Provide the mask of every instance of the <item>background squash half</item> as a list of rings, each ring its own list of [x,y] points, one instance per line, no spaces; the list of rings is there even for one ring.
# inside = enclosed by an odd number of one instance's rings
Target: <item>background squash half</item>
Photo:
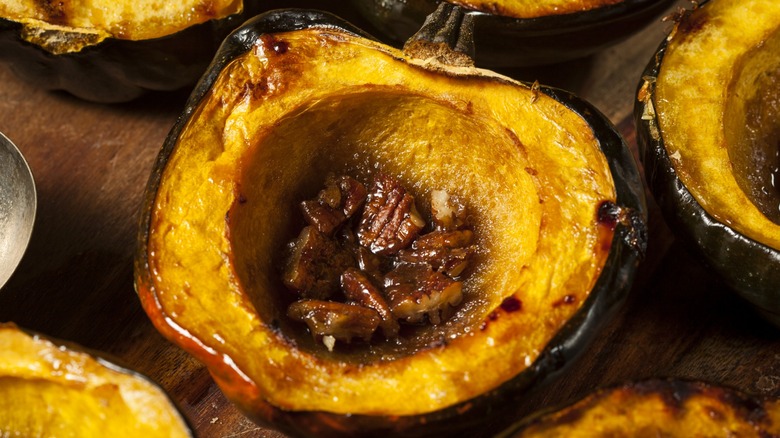
[[[521,67],[551,64],[584,57],[617,43],[636,32],[656,18],[672,4],[674,0],[579,0],[575,1],[547,0],[506,0],[496,1],[474,0],[352,0],[353,5],[378,29],[394,41],[401,42],[405,41],[420,28],[427,17],[436,15],[437,8],[452,6],[463,8],[470,18],[468,26],[463,28],[463,33],[472,32],[476,47],[475,60],[478,66],[495,67]],[[448,25],[442,22],[441,27]]]
[[[780,3],[755,0],[713,0],[700,7],[682,14],[679,22],[651,60],[640,83],[635,111],[639,144],[643,151],[646,173],[653,194],[673,230],[702,256],[703,260],[724,278],[727,284],[759,309],[768,319],[777,324],[780,320],[780,192],[777,184],[780,166],[780,94]]]
[[[169,438],[194,436],[184,417],[162,389],[145,377],[93,355],[76,346],[55,343],[41,336],[26,333],[11,323],[0,324],[0,434],[4,436],[104,437],[150,437]]]
[[[6,63],[19,77],[44,89],[63,90],[83,99],[99,102],[121,102],[131,100],[150,90],[169,91],[193,85],[203,73],[223,38],[242,22],[260,10],[259,1],[223,0],[209,2],[193,1],[164,2],[141,0],[79,2],[75,1],[41,2],[30,0],[16,1],[2,0],[0,4],[0,61]]]

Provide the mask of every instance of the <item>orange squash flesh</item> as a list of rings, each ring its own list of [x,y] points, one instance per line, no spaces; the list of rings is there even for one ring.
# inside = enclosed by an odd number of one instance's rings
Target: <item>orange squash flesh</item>
[[[92,437],[192,437],[191,431],[176,408],[161,389],[146,379],[82,352],[57,345],[40,337],[28,335],[11,324],[0,324],[0,436],[16,436],[29,437],[46,436],[87,438]]]

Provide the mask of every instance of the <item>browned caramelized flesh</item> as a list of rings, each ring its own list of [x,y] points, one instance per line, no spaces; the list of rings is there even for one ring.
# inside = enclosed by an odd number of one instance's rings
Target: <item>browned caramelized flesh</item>
[[[284,284],[299,298],[288,307],[287,316],[306,324],[314,337],[321,340],[331,351],[336,341],[350,343],[354,339],[369,341],[381,330],[381,337],[391,340],[398,339],[401,325],[441,324],[453,314],[463,298],[462,278],[476,251],[473,232],[468,224],[466,208],[443,192],[433,191],[431,198],[431,221],[427,224],[417,209],[414,196],[394,177],[381,173],[376,175],[369,191],[362,183],[348,176],[328,177],[323,188],[314,199],[305,200],[300,204],[306,226],[291,244],[283,275]]]

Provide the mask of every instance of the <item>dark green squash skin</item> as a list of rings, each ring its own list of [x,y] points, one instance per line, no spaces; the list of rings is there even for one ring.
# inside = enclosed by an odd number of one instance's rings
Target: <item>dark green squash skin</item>
[[[474,37],[476,48],[476,65],[488,67],[524,67],[551,64],[585,57],[621,41],[644,27],[669,7],[675,0],[626,0],[617,4],[587,11],[563,15],[554,15],[528,19],[521,19],[496,15],[484,12],[468,11],[474,18]],[[352,0],[353,4],[370,22],[391,39],[397,42],[405,41],[420,28],[426,17],[434,11],[442,0]]]
[[[21,24],[0,17],[0,63],[5,63],[21,79],[45,90],[62,90],[85,100],[103,103],[114,103],[130,101],[150,91],[172,91],[193,85],[204,72],[224,37],[249,17],[260,11],[256,1],[247,1],[244,12],[193,26],[169,36],[149,40],[133,41],[108,38],[98,44],[74,53],[54,55],[20,38]]]
[[[492,391],[444,409],[427,414],[403,416],[344,415],[325,412],[298,412],[286,411],[262,401],[254,406],[239,405],[240,409],[254,421],[294,435],[321,437],[336,436],[387,436],[398,435],[416,437],[441,436],[459,436],[470,437],[500,431],[513,421],[516,402],[560,375],[584,351],[603,325],[623,302],[633,282],[635,271],[645,252],[647,215],[643,187],[636,163],[622,138],[605,116],[589,104],[564,91],[542,87],[541,92],[549,95],[583,117],[592,128],[607,158],[616,186],[621,215],[615,226],[615,233],[606,265],[594,288],[582,307],[560,331],[529,368]],[[271,11],[249,21],[227,38],[207,72],[193,91],[182,114],[165,141],[147,185],[140,223],[135,263],[136,281],[151,291],[152,281],[148,258],[148,238],[155,198],[163,173],[179,136],[200,103],[209,92],[223,68],[234,59],[247,52],[262,35],[322,26],[339,29],[366,37],[363,32],[334,16],[323,12],[300,10]],[[177,331],[161,330],[170,333],[171,340],[178,345],[197,345],[185,337],[186,327]]]
[[[647,102],[639,97],[634,106],[634,115],[637,131],[637,139],[648,185],[668,224],[678,237],[710,268],[719,274],[727,285],[758,309],[760,313],[776,326],[780,325],[780,252],[745,236],[717,220],[704,210],[677,176],[666,150],[658,119],[653,110],[651,119],[645,118]],[[653,101],[655,97],[654,80],[662,69],[666,43],[665,39],[646,67],[639,84],[639,91],[644,86],[646,78],[650,80],[648,100]],[[657,130],[659,134],[657,139],[652,136],[652,130]]]

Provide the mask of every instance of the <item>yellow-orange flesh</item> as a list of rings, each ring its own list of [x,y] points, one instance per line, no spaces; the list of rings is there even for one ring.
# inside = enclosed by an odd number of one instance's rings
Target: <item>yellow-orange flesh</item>
[[[658,117],[660,133],[677,175],[700,205],[717,220],[753,239],[776,249],[780,248],[780,191],[772,180],[780,163],[778,156],[780,133],[780,91],[777,78],[780,68],[780,3],[755,0],[715,0],[696,10],[677,27],[668,44],[656,83],[656,96],[652,105]]]
[[[447,0],[453,3],[458,4],[468,8],[504,16],[519,18],[536,18],[546,16],[561,15],[587,11],[623,2],[626,0]]]
[[[562,410],[542,416],[517,433],[512,438],[575,437],[585,438],[596,437],[661,437],[676,438],[699,437],[735,437],[778,436],[780,432],[780,406],[777,401],[749,400],[736,395],[725,389],[696,383],[669,383],[661,381],[627,385],[617,388],[598,392]]]
[[[145,437],[149,438],[190,437],[189,429],[175,407],[160,389],[144,378],[97,360],[88,354],[56,345],[45,339],[27,334],[10,324],[2,324],[0,328],[0,436],[85,438],[96,437]]]
[[[266,37],[225,67],[186,125],[166,166],[156,197],[147,243],[151,283],[138,282],[139,296],[158,328],[206,363],[226,394],[249,411],[263,402],[285,409],[380,415],[409,415],[431,412],[485,393],[526,369],[587,298],[605,263],[613,232],[597,222],[597,210],[604,201],[615,201],[615,189],[607,163],[588,123],[560,103],[528,87],[474,68],[424,67],[397,50],[334,29],[312,29]],[[336,348],[331,353],[286,318],[280,269],[285,245],[300,231],[299,201],[315,197],[328,171],[366,177],[379,169],[395,176],[422,201],[434,190],[443,190],[465,201],[474,216],[480,254],[464,287],[464,303],[446,324],[419,329],[416,339],[361,348]]]
[[[57,2],[30,0],[0,0],[0,17],[23,25],[22,37],[29,42],[36,44],[53,53],[75,52],[108,38],[127,40],[144,40],[158,38],[173,34],[194,25],[213,19],[220,19],[242,11],[244,3],[240,0],[183,0],[170,2],[154,0],[62,0]]]

